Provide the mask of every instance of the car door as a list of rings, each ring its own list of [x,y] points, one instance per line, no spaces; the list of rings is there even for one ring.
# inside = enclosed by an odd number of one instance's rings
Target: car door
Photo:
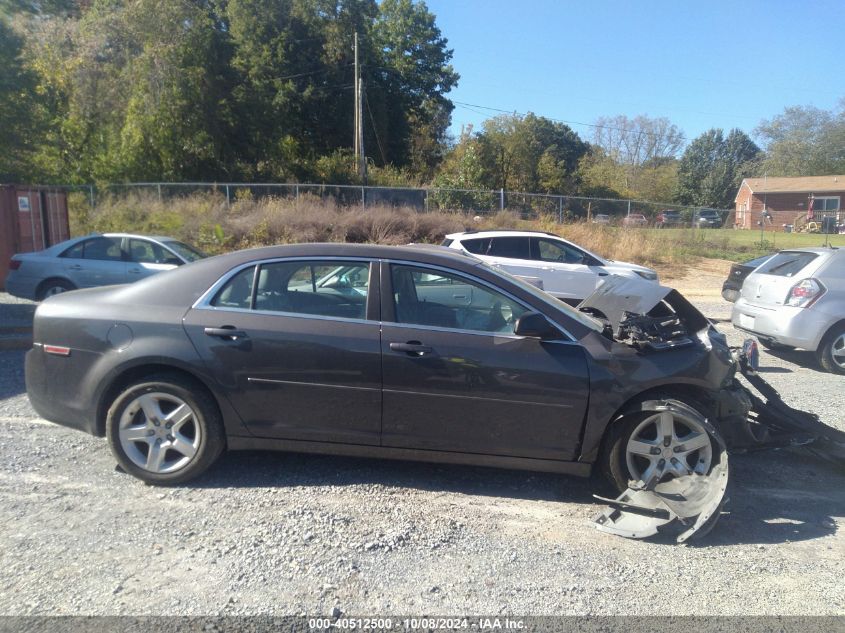
[[[132,281],[144,278],[163,271],[172,269],[183,263],[176,255],[159,244],[150,240],[139,238],[127,238],[126,254],[128,263],[127,270],[127,278]]]
[[[479,280],[457,272],[418,265],[394,263],[383,266],[382,287],[382,347],[384,376],[382,442],[384,446],[547,459],[572,460],[576,454],[587,404],[588,384],[587,362],[582,347],[570,340],[542,341],[513,335],[514,320],[529,310],[525,305]],[[471,303],[451,305],[441,302],[437,287],[472,287]]]
[[[580,301],[594,292],[601,278],[608,275],[601,265],[588,254],[561,240],[541,237],[531,237],[531,254],[533,259],[540,263],[539,275],[543,282],[543,288],[559,298]]]
[[[126,267],[121,246],[122,238],[118,237],[98,236],[78,243],[60,255],[65,276],[79,288],[83,288],[126,283],[127,279]]]
[[[531,259],[530,250],[530,241],[528,236],[500,236],[502,237],[474,238],[462,241],[462,246],[468,251],[492,266],[499,268],[536,286],[545,289],[538,264]]]
[[[334,260],[310,259],[267,262],[247,266],[222,281],[208,297],[186,315],[183,325],[207,367],[251,433],[261,437],[377,445],[380,439],[381,417],[381,359],[377,284],[375,297],[371,298],[371,262],[363,260]],[[325,278],[342,266],[350,270],[332,283],[325,283]],[[349,279],[362,279],[351,293],[346,287]]]

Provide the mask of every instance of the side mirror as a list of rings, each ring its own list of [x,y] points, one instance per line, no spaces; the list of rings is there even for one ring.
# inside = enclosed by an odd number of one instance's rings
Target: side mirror
[[[537,312],[527,312],[518,318],[514,326],[514,334],[525,337],[538,338],[542,340],[549,340],[561,338],[561,332],[543,315]]]

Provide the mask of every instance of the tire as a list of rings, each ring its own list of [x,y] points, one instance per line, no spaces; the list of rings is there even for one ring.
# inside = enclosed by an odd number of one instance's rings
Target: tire
[[[67,280],[55,278],[51,278],[40,283],[35,294],[38,301],[42,301],[50,296],[77,289],[75,285]]]
[[[602,453],[602,469],[606,478],[613,487],[621,493],[628,488],[629,481],[644,478],[648,469],[644,464],[661,459],[662,455],[647,458],[636,454],[629,457],[628,445],[633,439],[641,445],[650,425],[660,425],[660,420],[651,420],[661,413],[653,411],[646,411],[629,414],[613,422],[608,432]],[[668,447],[673,457],[685,460],[687,468],[703,474],[708,474],[715,463],[715,454],[719,451],[713,440],[703,427],[692,418],[688,418],[681,414],[674,414],[672,424],[674,430],[672,444]],[[704,434],[707,440],[706,444],[700,448],[684,453],[673,453],[674,446],[684,442],[675,442],[675,439],[698,437],[690,435],[687,431]],[[698,412],[704,419],[706,409],[696,402],[690,401],[683,402],[675,399]],[[630,466],[632,460],[639,470],[632,472]],[[684,466],[678,466],[679,475]],[[665,476],[673,476],[668,470]],[[692,438],[688,442],[695,443]]]
[[[112,452],[119,464],[125,471],[148,484],[161,485],[174,485],[188,481],[202,474],[215,462],[225,448],[225,433],[221,415],[216,403],[203,387],[191,380],[175,374],[157,374],[142,379],[125,387],[109,408],[106,421],[106,434]]]
[[[816,353],[820,365],[826,372],[840,374],[845,374],[845,326],[839,325],[827,333],[822,340]]]

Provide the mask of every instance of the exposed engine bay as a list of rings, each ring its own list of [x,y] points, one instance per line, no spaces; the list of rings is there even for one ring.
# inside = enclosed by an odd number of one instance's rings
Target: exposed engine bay
[[[654,438],[653,444],[645,444],[652,464],[639,480],[629,482],[627,490],[614,499],[598,498],[609,506],[594,519],[596,529],[628,538],[645,538],[661,533],[673,533],[678,543],[703,536],[713,528],[723,510],[729,478],[728,455],[758,450],[801,447],[840,467],[845,466],[845,433],[823,424],[815,414],[798,410],[787,405],[776,390],[758,375],[759,355],[756,341],[749,338],[741,348],[729,348],[737,374],[729,388],[747,403],[740,413],[710,420],[684,403],[669,399],[641,402],[636,409],[620,415],[670,416],[673,430],[678,419],[705,431],[714,447],[714,459],[706,472],[696,472],[678,461],[677,452],[683,453],[685,448],[673,431]],[[631,278],[612,277],[577,307],[598,320],[604,327],[603,335],[616,343],[624,344],[643,354],[672,352],[682,354],[694,345],[708,345],[713,335],[724,338],[707,318],[676,290]]]

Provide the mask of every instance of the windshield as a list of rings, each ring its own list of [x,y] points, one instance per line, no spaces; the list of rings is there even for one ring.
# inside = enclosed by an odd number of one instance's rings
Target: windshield
[[[164,243],[167,247],[174,251],[189,263],[194,261],[208,257],[208,255],[199,250],[184,243],[175,240],[165,241]]]
[[[563,302],[556,299],[542,290],[520,278],[511,274],[504,270],[490,265],[485,262],[479,260],[480,265],[500,276],[507,279],[546,304],[555,309],[564,312],[569,316],[589,328],[599,333],[603,332],[603,327],[601,323],[595,319]]]

